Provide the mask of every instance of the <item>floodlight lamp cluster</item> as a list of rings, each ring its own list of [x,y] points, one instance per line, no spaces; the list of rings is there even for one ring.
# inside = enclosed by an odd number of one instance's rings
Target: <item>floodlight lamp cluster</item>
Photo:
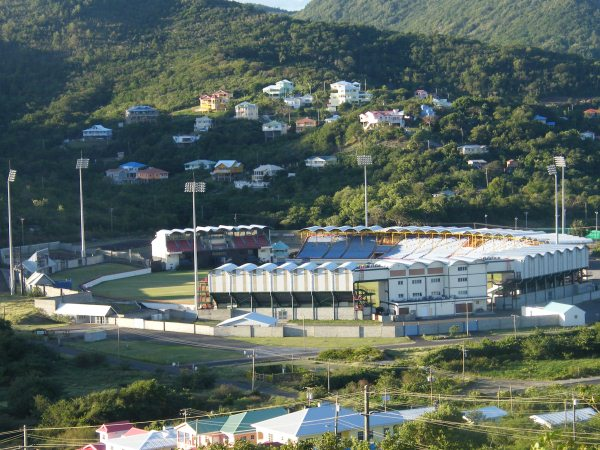
[[[204,193],[206,189],[206,183],[204,182],[186,182],[185,185],[185,192],[197,192]]]
[[[564,156],[554,156],[554,165],[558,168],[565,168],[566,166],[566,161]]]
[[[9,182],[14,182],[16,178],[17,171],[13,169],[12,168],[9,172],[7,180]]]
[[[557,173],[557,166],[555,165],[548,165],[547,168],[549,175],[556,175]]]
[[[357,157],[357,161],[358,165],[362,166],[371,165],[372,163],[372,155],[358,155]]]
[[[78,158],[76,162],[76,169],[78,170],[85,169],[89,168],[89,163],[90,159],[88,158]]]

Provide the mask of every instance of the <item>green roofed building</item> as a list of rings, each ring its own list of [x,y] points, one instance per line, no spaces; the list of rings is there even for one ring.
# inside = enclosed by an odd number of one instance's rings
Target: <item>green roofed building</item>
[[[595,241],[600,241],[600,230],[594,230],[590,232],[586,237]]]
[[[259,438],[254,428],[250,424],[281,416],[288,413],[287,409],[280,407],[266,409],[249,411],[229,416],[188,421],[176,427],[177,435],[177,448],[182,449],[189,450],[214,444],[232,445],[238,441],[245,441],[256,443]]]

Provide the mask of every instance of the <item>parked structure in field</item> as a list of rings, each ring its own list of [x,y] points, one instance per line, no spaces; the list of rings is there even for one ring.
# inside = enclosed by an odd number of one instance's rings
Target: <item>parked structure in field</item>
[[[125,119],[126,123],[129,124],[138,123],[153,122],[157,120],[159,116],[159,111],[151,106],[145,105],[137,105],[139,106],[134,106],[126,110]]]
[[[247,102],[243,102],[235,106],[235,119],[259,120],[259,115],[258,106],[255,104]]]
[[[394,110],[382,111],[368,111],[362,114],[360,114],[359,119],[363,125],[363,129],[367,130],[383,125],[397,125],[401,127],[405,127],[405,112],[395,109]]]
[[[339,81],[330,85],[331,90],[328,107],[331,111],[335,111],[337,107],[343,104],[352,104],[350,105],[368,103],[372,98],[372,94],[361,90],[361,84],[357,82]]]
[[[526,230],[474,229],[466,227],[311,227],[303,230],[304,244],[294,260],[277,266],[272,264],[238,266],[228,263],[209,272],[209,288],[211,297],[218,307],[247,308],[276,317],[284,309],[289,318],[307,317],[324,319],[353,318],[357,306],[365,302],[373,303],[384,311],[403,320],[518,308],[524,305],[535,305],[570,295],[577,295],[595,287],[584,282],[588,259],[588,239],[566,235],[560,235],[560,244],[554,244],[554,234]]]
[[[283,79],[285,80],[277,81],[274,85],[270,85],[262,89],[263,93],[264,93],[270,97],[275,98],[284,98],[288,96],[293,93],[294,89],[294,85],[291,81]]]
[[[110,140],[112,137],[112,129],[107,128],[99,124],[96,124],[89,128],[83,130],[83,140]]]

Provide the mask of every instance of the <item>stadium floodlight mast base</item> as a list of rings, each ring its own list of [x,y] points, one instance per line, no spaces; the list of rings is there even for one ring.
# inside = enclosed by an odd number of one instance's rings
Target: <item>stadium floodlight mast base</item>
[[[359,166],[363,166],[364,170],[364,196],[365,208],[364,206],[365,212],[365,227],[368,227],[368,208],[367,185],[367,166],[372,164],[372,155],[357,155],[357,162]]]
[[[555,166],[558,168],[561,168],[561,233],[564,234],[565,232],[566,212],[565,207],[565,175],[566,161],[564,156],[555,156],[554,159]]]
[[[557,244],[559,243],[558,226],[558,184],[557,167],[554,165],[548,165],[547,168],[549,175],[554,176],[555,192],[555,243]]]
[[[9,278],[10,288],[10,296],[15,294],[14,263],[13,254],[12,231],[12,227],[11,194],[10,188],[11,184],[15,181],[17,172],[13,169],[9,169],[9,173],[7,179],[7,194],[8,212],[9,254],[9,260],[10,274]]]
[[[79,172],[80,201],[80,216],[81,238],[81,258],[84,259],[86,258],[85,231],[84,228],[84,217],[83,198],[82,169],[87,169],[89,166],[89,158],[79,158],[76,162],[76,168]]]
[[[196,221],[196,211],[195,198],[196,192],[204,193],[206,189],[206,184],[203,182],[196,182],[194,181],[185,183],[185,193],[192,193],[193,224],[193,248],[194,256],[193,254],[194,272],[194,303],[196,315],[197,317],[198,313],[199,304],[198,300],[198,273],[197,250],[197,243],[196,234],[197,230]]]

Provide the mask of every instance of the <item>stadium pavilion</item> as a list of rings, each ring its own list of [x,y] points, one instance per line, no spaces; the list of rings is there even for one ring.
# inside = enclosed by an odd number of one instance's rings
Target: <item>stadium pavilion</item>
[[[585,281],[589,262],[588,239],[569,235],[557,235],[536,231],[489,228],[408,226],[404,227],[315,227],[302,229],[303,245],[295,258],[283,264],[225,264],[211,271],[208,278],[210,297],[217,307],[248,309],[281,318],[354,319],[361,307],[372,305],[400,320],[440,317],[497,310],[509,310],[579,295],[595,287]]]

